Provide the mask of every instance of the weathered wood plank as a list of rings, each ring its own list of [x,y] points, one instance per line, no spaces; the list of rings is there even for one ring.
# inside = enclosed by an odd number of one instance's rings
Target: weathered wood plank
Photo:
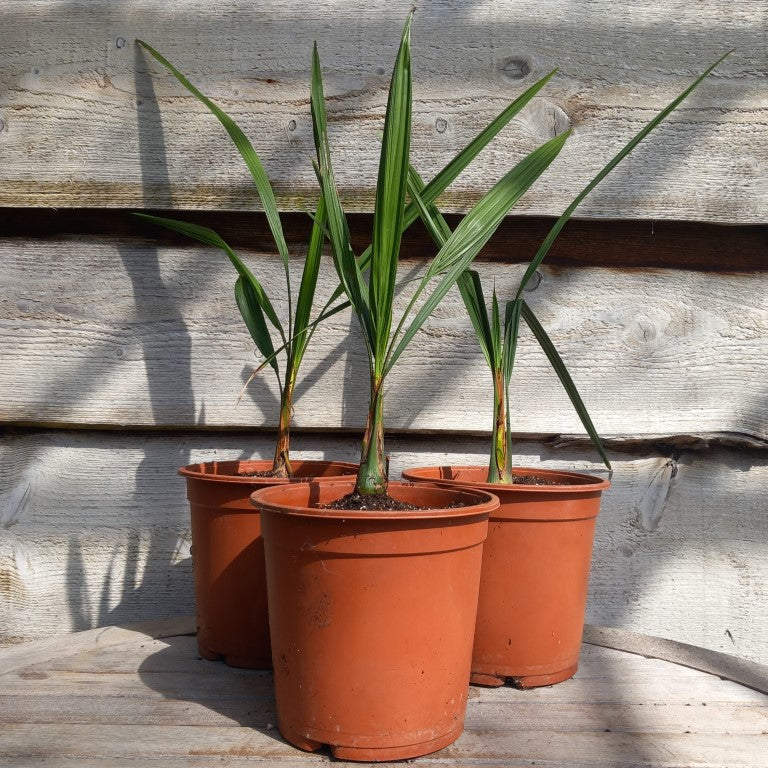
[[[47,672],[105,673],[125,673],[134,671],[140,666],[146,673],[169,672],[184,673],[198,671],[200,667],[195,635],[174,636],[172,643],[172,653],[164,652],[170,642],[162,639],[150,639],[151,635],[138,645],[134,643],[121,643],[120,651],[117,655],[112,647],[101,642],[82,653],[52,658],[49,652],[43,663]],[[602,679],[609,675],[614,680],[634,675],[636,670],[636,662],[627,652],[615,652],[612,648],[595,651],[590,645],[582,655],[579,665],[579,679]],[[39,671],[36,652],[26,654],[27,661],[14,666],[4,661],[14,652],[19,652],[19,658],[24,658],[24,650],[41,645],[50,646],[55,638],[48,638],[43,641],[34,641],[21,644],[17,649],[3,649],[4,671]],[[649,679],[669,675],[668,661],[646,657],[643,664],[644,676]],[[699,676],[695,669],[675,664],[675,677]],[[587,625],[585,631],[630,634],[625,631]],[[194,633],[194,617],[172,620]],[[73,633],[73,641],[89,633],[108,633],[104,628]],[[702,656],[709,652],[704,649],[698,648]],[[730,656],[735,663],[741,660]]]
[[[668,639],[649,636],[617,629],[587,625],[584,634],[585,640],[596,645],[614,648],[644,656],[653,655],[693,669],[701,670],[738,683],[768,695],[768,666],[740,659],[728,654],[717,652]]]
[[[153,641],[151,634],[103,631],[58,638],[59,648],[51,653],[61,663],[68,655],[75,668],[96,650],[105,664],[91,673],[61,673],[37,658],[38,643],[31,646],[32,665],[2,676],[0,765],[28,765],[32,759],[43,765],[93,765],[95,759],[108,768],[161,760],[163,765],[190,768],[212,765],[224,759],[233,766],[248,758],[297,768],[301,765],[329,763],[326,754],[301,754],[283,742],[274,727],[274,704],[261,695],[271,675],[198,660],[198,674],[192,674],[177,662],[194,654],[193,637],[174,637]],[[472,764],[518,766],[534,761],[574,768],[578,765],[632,766],[643,764],[666,766],[764,766],[768,697],[700,672],[588,644],[583,649],[584,669],[591,668],[595,676],[585,678],[581,669],[575,678],[555,687],[532,690],[470,688],[465,732],[458,742],[421,762],[439,767]],[[149,661],[158,657],[166,659],[169,671],[160,674],[148,672]],[[132,668],[125,666],[126,655],[134,659]]]
[[[175,710],[166,706],[163,699],[174,699],[225,711],[225,717],[230,718],[237,706],[245,703],[265,717],[272,700],[273,685],[270,674],[230,676],[212,684],[211,670],[202,659],[197,672],[148,673],[140,666],[139,674],[102,672],[94,674],[42,672],[44,665],[3,677],[4,695],[14,702],[2,710],[9,713],[14,709],[41,712],[40,703],[44,697],[67,697],[71,704],[70,714],[51,713],[44,722],[86,722],[81,715],[92,707],[92,699],[97,697],[122,702],[128,709],[104,710],[101,717],[94,717],[90,722],[113,722],[118,715],[127,723],[141,702],[157,708],[171,725],[173,712],[186,719],[184,724],[194,724],[198,708],[178,706]],[[508,712],[511,719],[515,711],[539,705],[544,701],[562,712],[586,699],[613,712],[616,724],[625,716],[615,707],[627,701],[663,702],[673,714],[690,706],[728,705],[727,709],[740,713],[742,706],[749,710],[740,726],[736,723],[733,728],[745,732],[765,730],[767,714],[757,711],[768,706],[768,697],[729,682],[713,690],[711,682],[699,675],[678,677],[667,672],[664,676],[640,680],[636,675],[629,677],[605,675],[600,679],[577,679],[554,692],[526,697],[523,693],[513,697],[507,692],[488,697],[481,688],[474,694],[473,703],[480,713],[476,722],[480,724],[482,714],[501,709]],[[270,719],[253,723],[264,726],[275,721],[273,711]],[[688,712],[688,719],[698,719],[699,712]],[[505,718],[504,729],[515,729]],[[703,730],[718,731],[717,726],[707,727]],[[566,723],[560,723],[560,730],[568,730]],[[728,731],[727,723],[722,722],[723,729]],[[14,717],[12,722],[26,722]]]
[[[704,734],[762,734],[768,726],[765,703],[755,703],[752,707],[709,702],[697,703],[694,710],[690,702],[678,703],[654,702],[655,706],[640,704],[577,702],[580,709],[579,723],[569,722],[575,703],[548,703],[544,709],[539,702],[516,702],[500,704],[473,703],[467,714],[466,726],[467,730],[523,731],[534,713],[541,730],[564,731],[582,729],[601,731],[631,731],[640,719],[649,733],[667,733],[675,731]],[[26,723],[45,724],[57,723],[90,724],[105,722],[127,725],[137,725],[148,720],[157,725],[274,728],[276,717],[274,702],[264,703],[255,699],[203,701],[186,701],[159,697],[151,703],[143,699],[105,693],[70,697],[65,689],[54,693],[19,696],[6,692],[0,700],[0,722],[16,724]],[[66,712],[51,711],[51,695],[67,697]],[[706,689],[690,692],[700,698]],[[580,690],[589,696],[589,689]],[[637,687],[632,692],[642,692]]]
[[[0,591],[0,636],[3,640],[28,639],[109,623],[193,613],[188,513],[183,483],[175,474],[176,467],[193,461],[270,455],[270,437],[189,433],[179,435],[57,431],[5,436],[0,442]],[[598,522],[587,621],[665,636],[758,661],[768,658],[768,637],[754,629],[766,625],[768,567],[763,551],[768,532],[763,492],[768,482],[768,460],[763,453],[715,450],[681,454],[671,465],[669,457],[611,454],[616,470]],[[485,463],[487,446],[483,438],[392,437],[388,443],[393,477],[406,466],[449,463]],[[582,449],[553,450],[549,444],[517,442],[514,457],[519,464],[601,471],[590,452]],[[301,433],[295,437],[298,456],[355,460],[358,448],[354,438]]]
[[[484,729],[477,731],[467,730],[456,743],[444,749],[440,755],[457,761],[490,759],[547,760],[588,760],[591,766],[636,766],[639,758],[662,768],[686,765],[706,754],[708,766],[760,768],[768,764],[768,734],[754,734],[746,738],[742,734],[599,733],[580,733],[534,730],[526,732],[496,732]],[[256,729],[198,725],[194,729],[185,726],[82,724],[8,724],[4,725],[4,751],[6,756],[94,757],[121,758],[131,756],[148,760],[189,755],[224,759],[232,755],[267,760],[295,759],[295,749],[271,733]],[[301,759],[308,765],[328,762],[326,756],[308,754]]]
[[[477,732],[467,730],[459,741],[443,750],[443,754],[458,760],[508,757],[508,759],[529,760],[546,759],[554,761],[581,760],[592,766],[604,766],[612,768],[633,768],[639,764],[662,767],[687,766],[706,755],[707,765],[727,767],[743,765],[752,768],[761,768],[768,765],[768,735],[762,734],[745,737],[726,734],[659,734],[615,733],[611,732],[578,734],[536,730],[527,734],[513,733],[498,734],[484,730]]]
[[[232,299],[233,271],[220,253],[209,249],[114,241],[32,240],[22,247],[12,238],[0,242],[6,300],[0,310],[0,421],[17,424],[275,427],[278,396],[271,371],[260,375],[237,407],[236,398],[256,364],[252,343]],[[539,286],[527,295],[571,370],[600,432],[610,436],[730,432],[768,439],[764,385],[759,372],[768,353],[768,310],[765,305],[768,273],[715,274],[682,270],[631,270],[546,267]],[[454,292],[438,309],[389,378],[388,425],[389,430],[485,432],[491,423],[490,379],[459,296]],[[359,334],[349,315],[342,312],[317,331],[305,362],[294,416],[297,427],[362,429],[367,403],[366,364]],[[545,435],[583,432],[570,403],[531,334],[523,332],[513,385],[515,403],[513,431]],[[488,287],[494,282],[502,298],[511,294],[524,266],[485,262],[478,266]],[[281,295],[282,268],[273,254],[243,252],[274,296]],[[322,273],[319,301],[336,287],[335,274],[327,263]],[[407,279],[418,263],[406,260],[401,275]],[[276,301],[277,312],[285,312],[284,302]]]
[[[370,210],[377,151],[389,73],[399,32],[411,1],[295,4],[289,9],[273,0],[255,6],[231,0],[212,7],[198,0],[153,8],[134,0],[116,5],[102,0],[63,4],[48,0],[4,1],[0,42],[4,63],[0,91],[1,205],[214,208],[245,210],[257,202],[238,157],[214,119],[170,77],[136,51],[134,37],[150,40],[237,119],[262,152],[284,208],[302,211],[314,193],[308,101],[309,59],[313,39],[319,40],[324,63],[334,150],[343,197],[350,209]],[[415,90],[413,156],[419,170],[431,176],[510,100],[556,65],[561,69],[555,80],[445,199],[447,208],[463,211],[501,170],[569,124],[575,131],[555,170],[521,202],[521,213],[555,215],[633,133],[727,48],[738,49],[711,80],[581,210],[582,216],[765,222],[766,203],[764,136],[768,115],[760,90],[766,73],[764,8],[750,0],[630,5],[617,14],[614,0],[592,2],[575,12],[565,0],[549,2],[545,15],[533,0],[516,3],[513,13],[499,0],[477,9],[455,0],[437,0],[419,7],[414,26]]]
[[[43,662],[50,668],[55,669],[56,651],[68,658],[80,651],[87,651],[87,655],[99,653],[111,654],[111,649],[116,645],[133,644],[139,654],[147,655],[146,649],[159,641],[156,639],[171,636],[181,642],[184,635],[197,632],[194,617],[185,616],[176,618],[164,618],[153,621],[141,622],[132,622],[128,628],[112,625],[95,629],[80,631],[73,634],[64,649],[56,636],[23,643],[14,648],[5,648],[0,659],[0,674],[5,674]],[[10,527],[15,521],[5,518],[2,527]],[[138,637],[141,642],[137,644],[132,642]]]
[[[666,220],[622,221],[572,219],[558,237],[547,257],[548,265],[693,269],[727,273],[768,270],[768,225],[730,225]],[[27,248],[26,238],[76,239],[89,243],[96,237],[118,238],[127,243],[141,237],[167,245],[190,246],[191,240],[128,216],[125,211],[109,209],[62,209],[8,208],[0,220],[0,238],[20,238],[16,249]],[[494,260],[512,263],[530,262],[555,221],[553,217],[509,216],[502,224],[478,257],[478,261]],[[233,247],[268,252],[276,250],[262,212],[184,211],[183,218],[191,223],[213,227]],[[285,236],[291,252],[299,252],[310,236],[312,221],[306,213],[282,212],[281,217]],[[408,258],[423,258],[435,252],[434,243],[418,220],[404,234],[401,253]],[[348,219],[353,246],[359,253],[370,244],[373,217],[367,214],[351,214]],[[456,227],[461,215],[446,215],[452,227]],[[157,215],[174,217],[180,215],[172,211],[157,211]]]

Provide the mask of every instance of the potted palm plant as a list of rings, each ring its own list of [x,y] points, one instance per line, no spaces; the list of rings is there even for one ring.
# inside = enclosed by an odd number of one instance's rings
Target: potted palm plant
[[[250,503],[250,494],[260,487],[315,478],[355,476],[357,465],[334,461],[290,460],[290,432],[296,381],[305,352],[317,325],[311,319],[324,241],[325,211],[322,199],[318,205],[304,259],[302,276],[294,308],[290,269],[290,256],[272,187],[260,159],[247,137],[235,122],[150,45],[138,39],[137,43],[173,74],[184,87],[209,108],[228,133],[247,166],[263,206],[267,223],[284,268],[288,316],[287,323],[282,323],[263,285],[233,249],[213,229],[178,220],[136,213],[139,218],[217,248],[226,254],[237,273],[234,291],[236,303],[256,347],[277,378],[280,395],[278,429],[273,460],[211,461],[189,465],[179,470],[186,479],[191,512],[199,654],[210,659],[223,658],[228,665],[251,668],[271,667],[263,542],[259,512]],[[332,312],[327,305],[321,313],[327,317]]]
[[[336,757],[360,760],[393,760],[423,755],[453,742],[461,732],[466,704],[482,545],[487,529],[487,517],[498,501],[484,491],[448,489],[388,481],[384,441],[384,398],[387,376],[425,320],[467,268],[517,200],[557,156],[569,134],[553,138],[526,157],[485,194],[442,245],[419,279],[402,316],[396,322],[393,311],[401,233],[544,82],[536,85],[517,100],[428,185],[407,197],[411,117],[410,16],[402,35],[389,90],[376,189],[371,248],[358,258],[352,249],[347,223],[335,183],[328,138],[325,101],[317,47],[313,54],[311,103],[317,159],[316,170],[325,207],[333,262],[346,297],[358,320],[368,357],[370,400],[357,480],[277,486],[256,491],[252,500],[261,509],[265,546],[278,727],[287,741],[311,751],[327,743]]]
[[[510,404],[510,388],[521,318],[532,332],[558,376],[606,468],[612,467],[590,416],[565,365],[539,320],[523,297],[527,285],[575,209],[597,184],[696,88],[723,59],[723,55],[620,150],[570,204],[551,229],[524,274],[512,299],[505,304],[502,317],[495,288],[488,306],[477,271],[467,270],[457,282],[485,359],[492,374],[493,400],[492,444],[488,466],[449,466],[413,468],[402,473],[406,479],[491,491],[500,498],[500,506],[491,516],[484,554],[472,666],[472,683],[499,686],[508,680],[521,688],[548,685],[570,678],[577,670],[584,621],[593,537],[602,491],[609,487],[609,480],[579,473],[512,467]],[[419,209],[423,219],[438,246],[450,239],[451,231],[435,205]],[[414,171],[409,180],[416,195],[424,185]]]

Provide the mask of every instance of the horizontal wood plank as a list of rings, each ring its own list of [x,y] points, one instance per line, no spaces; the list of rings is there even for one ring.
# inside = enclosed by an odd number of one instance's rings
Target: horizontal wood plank
[[[671,640],[618,629],[587,625],[584,629],[584,641],[600,646],[618,649],[647,657],[654,656],[692,669],[701,670],[750,688],[768,696],[768,665],[749,661],[726,654]]]
[[[660,768],[678,768],[707,755],[707,766],[762,768],[768,765],[768,735],[751,735],[748,739],[739,734],[574,733],[534,729],[524,734],[467,730],[458,741],[441,752],[442,756],[457,761],[490,759],[533,760],[539,759],[589,761],[589,765],[616,768],[635,766],[640,756]],[[8,724],[4,726],[3,751],[6,757],[36,755],[58,758],[91,757],[155,760],[190,755],[221,760],[233,756],[279,761],[296,757],[296,750],[276,736],[258,729],[198,725],[197,727],[152,725]],[[301,761],[308,765],[328,764],[325,755],[306,754]]]
[[[183,481],[175,475],[177,466],[201,460],[269,456],[272,447],[268,437],[233,434],[135,434],[131,433],[46,431],[4,436],[0,442],[0,593],[0,637],[4,643],[108,624],[193,613],[189,521]],[[759,661],[768,658],[766,634],[754,630],[768,622],[768,567],[762,553],[768,534],[763,492],[768,482],[768,459],[763,452],[712,450],[670,456],[611,453],[615,471],[598,520],[587,619],[593,623],[639,630]],[[486,439],[391,436],[387,443],[394,478],[407,466],[457,463],[484,464],[488,454]],[[551,445],[534,442],[515,443],[515,463],[601,472],[591,452],[581,448],[554,449]],[[296,456],[356,460],[358,448],[355,438],[302,433],[296,437]]]
[[[0,702],[0,722],[12,724],[50,724],[54,723],[83,724],[108,722],[117,725],[139,725],[149,717],[155,725],[242,727],[267,729],[275,726],[274,702],[263,703],[253,698],[209,702],[159,698],[151,704],[143,699],[105,692],[70,698],[65,688],[51,693],[19,696],[7,691]],[[648,732],[664,734],[674,729],[691,733],[759,735],[768,727],[768,718],[764,710],[764,701],[751,706],[719,704],[715,706],[710,702],[698,703],[693,711],[691,703],[660,703],[645,710],[643,704],[579,703],[580,715],[579,729],[590,728],[596,732],[604,732],[607,726],[613,732],[632,730],[641,717]],[[540,702],[516,702],[505,704],[472,703],[465,726],[469,731],[482,728],[494,731],[523,731],[533,712],[538,716],[542,708]],[[548,705],[538,724],[542,730],[567,731],[570,712],[575,702]],[[65,712],[51,711],[51,696],[67,697],[68,704]],[[700,698],[708,696],[704,687],[692,692]],[[589,695],[589,688],[581,688],[580,693]],[[631,693],[642,693],[641,689],[633,687]],[[247,714],[243,717],[244,703],[247,703]]]
[[[154,7],[133,0],[116,4],[100,0],[63,4],[48,0],[4,1],[0,41],[4,64],[0,82],[0,205],[249,209],[259,205],[242,163],[215,119],[154,62],[150,63],[133,42],[137,36],[154,44],[238,120],[262,153],[284,209],[303,210],[316,197],[308,93],[311,44],[317,39],[323,60],[334,158],[344,201],[350,210],[370,210],[389,73],[409,1],[301,4],[222,2],[213,7],[201,0]],[[549,2],[545,15],[533,0],[517,3],[513,13],[499,0],[477,8],[452,0],[420,5],[414,22],[414,164],[428,177],[435,173],[512,99],[552,68],[561,68],[556,78],[445,197],[445,208],[462,212],[505,169],[555,133],[572,126],[574,132],[557,164],[518,206],[521,214],[555,215],[636,131],[727,49],[737,49],[700,90],[584,204],[579,213],[587,217],[685,219],[731,222],[764,222],[767,206],[764,142],[768,111],[760,93],[766,70],[763,8],[750,0],[630,5],[617,14],[614,0],[591,2],[574,13],[566,0]]]
[[[726,273],[768,270],[768,225],[731,225],[666,220],[616,221],[574,218],[564,227],[545,259],[548,265],[681,269],[691,269]],[[126,242],[139,238],[179,246],[190,246],[190,240],[134,218],[123,210],[105,209],[64,209],[8,208],[0,220],[0,238],[19,238],[18,248],[28,247],[24,240],[42,238],[91,240],[96,237],[119,238]],[[269,252],[276,249],[262,212],[160,211],[155,215],[180,218],[202,226],[212,226],[232,247]],[[511,216],[506,218],[478,257],[478,261],[500,261],[511,264],[530,261],[556,221],[554,217]],[[291,252],[301,252],[311,233],[312,219],[305,213],[282,212],[281,217],[285,237]],[[405,233],[402,243],[402,257],[422,259],[436,253],[435,245],[426,230],[418,220]],[[353,246],[359,253],[371,243],[372,216],[368,214],[351,214],[348,219]],[[448,214],[445,218],[454,229],[462,216]]]
[[[330,762],[327,754],[303,754],[284,743],[276,729],[271,673],[234,669],[197,658],[194,638],[186,636],[152,640],[157,633],[107,629],[60,637],[51,648],[52,662],[46,662],[36,653],[41,644],[31,644],[30,664],[0,675],[4,695],[0,703],[0,765],[30,765],[35,759],[46,765],[99,765],[111,768],[157,760],[176,768],[203,768],[223,761],[235,766],[247,759],[294,768]],[[695,764],[704,768],[765,766],[766,696],[711,675],[608,648],[586,645],[582,649],[583,663],[575,678],[556,686],[524,691],[470,687],[464,733],[455,744],[422,760],[438,767],[474,764],[516,766],[534,762],[564,766],[633,766],[639,763],[673,767]],[[101,662],[90,674],[57,671],[61,664],[76,669],[87,665],[95,652]],[[0,650],[0,669],[8,652]]]
[[[0,241],[5,299],[0,311],[0,421],[7,424],[178,427],[275,428],[278,402],[274,376],[267,370],[253,382],[238,405],[237,397],[258,361],[232,296],[234,271],[220,252],[209,249],[105,238],[18,241],[12,237]],[[768,439],[762,364],[768,354],[768,311],[765,306],[767,272],[726,274],[681,270],[584,268],[543,266],[540,281],[527,297],[565,360],[601,434],[623,436],[719,432]],[[450,293],[388,378],[387,425],[391,431],[487,433],[491,423],[490,377],[457,292]],[[362,429],[367,406],[367,363],[357,327],[347,312],[332,317],[316,333],[303,366],[295,411],[295,426],[308,429]],[[513,432],[544,435],[583,433],[579,420],[534,338],[523,332],[513,380]],[[242,251],[270,293],[279,313],[285,314],[282,268],[276,256],[262,251]],[[502,298],[512,295],[524,266],[491,262],[478,264],[488,291],[494,283]],[[318,304],[336,287],[335,273],[327,262],[321,273]],[[400,270],[403,281],[413,276],[422,263],[407,259]],[[397,303],[402,311],[408,285]]]

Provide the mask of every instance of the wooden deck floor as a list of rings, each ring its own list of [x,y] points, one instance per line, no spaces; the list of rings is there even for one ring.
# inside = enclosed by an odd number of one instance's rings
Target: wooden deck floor
[[[195,768],[265,764],[294,768],[330,763],[328,755],[302,753],[284,742],[276,729],[270,673],[234,669],[198,658],[192,620],[176,620],[135,629],[106,628],[0,650],[0,766],[61,768],[122,767]],[[731,768],[768,766],[768,695],[719,677],[665,661],[585,644],[578,676],[557,686],[525,692],[510,688],[470,690],[465,733],[454,745],[417,761],[430,766],[556,766],[560,768],[651,766],[721,766]]]

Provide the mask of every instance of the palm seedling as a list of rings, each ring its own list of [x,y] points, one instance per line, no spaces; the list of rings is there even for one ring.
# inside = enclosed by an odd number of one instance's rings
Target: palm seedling
[[[404,227],[413,222],[438,195],[511,115],[515,102],[426,187],[410,190],[410,203],[406,205],[409,169],[411,103],[410,31],[411,15],[404,28],[390,86],[382,142],[374,207],[372,244],[362,259],[357,258],[352,248],[348,225],[338,194],[331,163],[323,85],[317,48],[313,54],[311,105],[317,158],[315,167],[325,204],[332,258],[343,290],[358,320],[366,349],[369,369],[370,401],[355,492],[365,497],[386,492],[387,470],[384,449],[384,388],[388,374],[439,302],[460,278],[515,203],[552,162],[567,139],[568,132],[559,135],[537,148],[501,178],[479,201],[443,243],[422,274],[396,326],[393,311],[401,238]],[[524,94],[527,101],[547,81],[549,75]]]
[[[534,335],[567,393],[586,431],[606,467],[610,470],[611,466],[601,441],[584,403],[562,359],[545,330],[523,297],[527,285],[546,256],[558,235],[582,200],[657,126],[707,77],[730,52],[722,56],[630,140],[578,194],[554,224],[523,275],[513,299],[505,303],[503,318],[494,286],[488,307],[480,278],[476,270],[467,270],[458,279],[458,286],[485,359],[493,377],[493,409],[492,442],[488,476],[488,483],[514,483],[516,478],[512,470],[510,399],[510,384],[517,348],[521,317]],[[441,247],[451,239],[453,233],[435,205],[420,206],[420,215],[436,244]],[[412,167],[407,181],[411,195],[418,198],[425,185]]]
[[[134,214],[143,219],[220,249],[227,255],[238,274],[235,285],[235,300],[256,347],[276,376],[280,393],[278,430],[272,472],[275,477],[285,477],[291,474],[290,451],[290,431],[295,386],[300,366],[316,324],[310,322],[324,240],[325,212],[322,197],[315,214],[294,311],[288,250],[274,193],[261,160],[242,130],[228,115],[202,93],[161,54],[145,42],[137,40],[139,44],[176,77],[178,81],[216,116],[231,138],[248,168],[263,206],[267,222],[284,268],[288,313],[287,325],[281,322],[263,285],[230,246],[212,229],[182,221],[145,214]],[[279,338],[277,349],[272,333]]]

